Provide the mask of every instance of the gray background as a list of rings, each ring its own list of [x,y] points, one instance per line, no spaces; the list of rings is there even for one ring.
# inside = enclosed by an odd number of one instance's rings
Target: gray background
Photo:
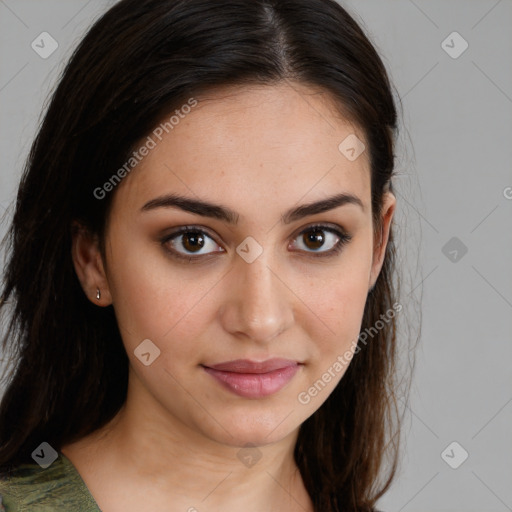
[[[403,104],[403,124],[399,143],[396,181],[401,244],[400,264],[406,276],[400,300],[408,310],[421,300],[422,324],[410,404],[406,409],[402,463],[397,481],[379,504],[384,511],[416,512],[427,511],[503,512],[512,509],[512,339],[512,184],[512,0],[413,0],[351,0],[343,3],[364,27],[384,59]],[[45,100],[72,49],[89,26],[112,2],[97,0],[0,0],[0,155],[0,216],[13,200],[21,169],[37,127]],[[59,48],[45,60],[31,49],[31,42],[44,30],[58,40]],[[442,42],[456,30],[470,46],[456,59],[443,50]],[[461,40],[450,37],[443,46],[453,53],[462,49]],[[404,328],[401,338],[414,337],[420,321],[411,315],[412,334]],[[447,464],[460,462],[463,448],[470,456],[455,470]],[[459,444],[443,458],[441,454],[454,440]],[[0,236],[5,232],[6,224],[0,226]]]

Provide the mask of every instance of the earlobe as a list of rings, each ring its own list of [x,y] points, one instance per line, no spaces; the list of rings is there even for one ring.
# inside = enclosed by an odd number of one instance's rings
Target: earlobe
[[[76,222],[73,224],[72,237],[72,247],[71,249],[73,262],[76,273],[86,296],[96,305],[105,306],[109,305],[112,301],[109,286],[99,248],[97,236],[92,234],[83,226]]]
[[[374,245],[373,260],[370,274],[369,291],[371,291],[374,287],[384,262],[384,259],[389,238],[389,234],[396,205],[396,198],[392,192],[389,191],[385,193],[383,202],[381,220],[381,227],[379,235],[376,239]]]

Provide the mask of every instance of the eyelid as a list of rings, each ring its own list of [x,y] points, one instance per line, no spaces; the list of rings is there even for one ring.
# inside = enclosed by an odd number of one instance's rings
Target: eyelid
[[[160,237],[159,241],[165,246],[170,241],[185,233],[196,232],[207,235],[211,239],[218,245],[220,246],[216,239],[216,235],[213,235],[209,229],[204,226],[194,225],[186,225],[177,228],[170,233]],[[193,263],[207,259],[211,257],[216,253],[225,252],[225,250],[219,251],[214,251],[206,254],[198,255],[194,255],[192,254],[188,255],[179,252],[173,249],[167,249],[165,250],[174,258],[181,260],[186,260]]]
[[[306,232],[316,228],[327,231],[337,234],[342,235],[348,235],[345,229],[338,225],[326,222],[316,222],[309,224],[302,228],[293,236],[294,238]]]
[[[292,237],[294,240],[301,235],[316,228],[321,231],[325,231],[335,235],[339,239],[331,249],[324,251],[308,251],[300,250],[298,251],[301,255],[327,258],[331,256],[334,256],[339,253],[348,242],[353,238],[345,229],[338,225],[325,222],[319,222],[310,224],[301,229],[297,234]]]

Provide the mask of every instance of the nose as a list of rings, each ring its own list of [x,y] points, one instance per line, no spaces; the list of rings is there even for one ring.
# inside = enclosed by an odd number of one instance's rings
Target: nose
[[[248,263],[241,258],[237,258],[226,285],[226,291],[225,300],[221,309],[221,321],[225,330],[235,336],[248,339],[264,344],[269,342],[288,329],[294,322],[294,311],[293,292],[287,287],[283,272],[278,270],[264,251],[254,262]]]

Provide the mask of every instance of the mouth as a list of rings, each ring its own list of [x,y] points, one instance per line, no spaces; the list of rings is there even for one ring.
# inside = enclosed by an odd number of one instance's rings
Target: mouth
[[[261,398],[276,393],[289,383],[303,364],[297,361],[286,359],[279,359],[275,358],[260,362],[248,360],[238,360],[230,361],[208,366],[202,365],[203,369],[226,389],[239,396],[247,398]]]

